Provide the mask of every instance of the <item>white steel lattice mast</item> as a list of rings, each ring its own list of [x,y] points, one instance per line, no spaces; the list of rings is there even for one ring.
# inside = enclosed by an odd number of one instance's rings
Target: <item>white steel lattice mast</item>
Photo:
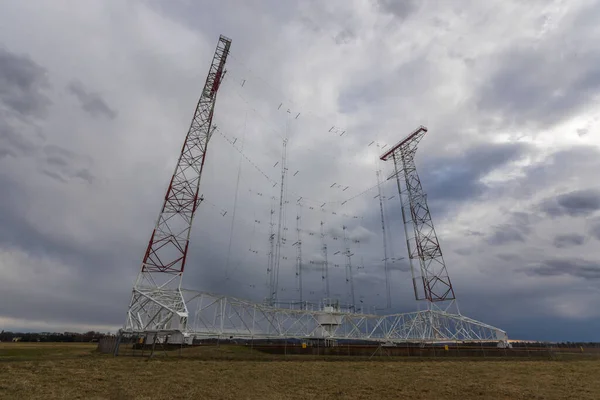
[[[325,304],[330,305],[331,303],[329,279],[328,251],[327,245],[325,240],[324,223],[322,220],[320,223],[320,235],[322,246],[323,263],[322,266],[322,280],[324,284]]]
[[[193,218],[198,206],[202,200],[199,196],[199,187],[209,140],[213,132],[212,122],[217,92],[225,73],[225,65],[231,43],[230,39],[220,36],[203,90],[199,99],[174,172],[165,195],[164,202],[143,259],[140,272],[135,283],[124,329],[125,332],[139,332],[151,330],[187,329],[188,310],[181,289],[181,281],[186,261]]]
[[[384,205],[383,201],[384,201],[382,190],[381,179],[382,170],[377,166],[376,174],[377,178],[378,195],[380,210],[382,231],[383,243],[383,248],[384,256],[383,260],[384,264],[385,281],[386,289],[386,309],[391,309],[391,292],[390,283],[391,279],[390,275],[390,271],[388,263],[389,261],[387,247],[387,239],[385,223]]]
[[[421,126],[381,156],[381,160],[385,161],[392,159],[394,163],[394,173],[390,179],[395,177],[400,198],[406,238],[416,300],[426,300],[429,307],[441,304],[446,312],[450,306],[456,305],[454,292],[431,217],[422,185],[415,166],[414,157],[420,141],[427,132],[427,127]],[[418,269],[414,266],[413,259],[418,261]],[[402,174],[404,179],[399,179]]]
[[[285,210],[286,206],[285,185],[287,174],[287,164],[286,160],[287,148],[287,138],[284,138],[282,145],[281,174],[281,178],[279,202],[278,227],[277,232],[274,258],[272,262],[270,292],[269,305],[275,305],[278,299],[279,281],[279,272],[282,255],[281,254],[282,246],[285,245],[286,240],[285,235]]]
[[[298,209],[296,220],[296,225],[297,241],[293,244],[297,246],[296,269],[296,275],[299,295],[299,299],[300,305],[303,309],[303,291],[302,268],[303,270],[302,261],[302,246],[301,231],[300,226],[301,216],[300,212],[302,208],[302,206],[300,202],[297,203]]]
[[[344,254],[346,257],[346,281],[350,287],[350,309],[355,313],[355,299],[354,284],[352,268],[351,258],[354,254],[351,251],[348,243],[348,239],[346,231],[347,227],[343,225],[343,237],[344,245],[345,249]]]
[[[274,217],[275,211],[274,207],[276,198],[272,195],[271,200],[270,214],[269,225],[269,247],[267,263],[267,280],[266,284],[268,292],[266,300],[266,304],[271,304],[272,300],[275,296],[274,289],[274,272],[275,248]]]

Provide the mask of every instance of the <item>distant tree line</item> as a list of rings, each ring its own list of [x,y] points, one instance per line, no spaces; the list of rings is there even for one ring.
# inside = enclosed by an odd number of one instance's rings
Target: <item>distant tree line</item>
[[[572,342],[568,341],[566,342],[513,342],[512,344],[513,348],[518,347],[524,347],[522,348],[531,347],[544,347],[567,348],[593,348],[600,347],[600,343],[596,342]]]
[[[65,332],[61,333],[53,332],[14,332],[1,330],[0,335],[0,342],[10,342],[14,341],[27,342],[94,342],[106,336],[110,335],[109,333],[105,333],[90,331],[84,333],[72,332]]]
[[[96,342],[100,339],[107,336],[115,336],[110,333],[105,333],[90,331],[84,333],[72,332],[14,332],[2,330],[0,333],[0,342],[10,342],[14,341],[27,342]],[[512,348],[543,347],[572,348],[600,348],[600,342],[531,342],[511,342]],[[251,341],[239,339],[227,338],[221,339],[205,339],[194,341],[194,344],[222,343],[229,342],[233,344],[249,344]],[[496,346],[498,342],[482,343],[464,343],[458,342],[456,345],[477,347],[484,346]],[[253,343],[272,344],[284,343],[286,340],[267,339],[263,340],[255,339]],[[378,342],[363,341],[352,341],[347,344],[359,345],[357,344],[367,345],[371,344],[378,345]],[[413,343],[399,344],[399,346],[408,346],[417,347],[421,344],[417,342]],[[297,342],[300,343],[304,340],[294,339],[287,339],[288,344]],[[345,341],[340,340],[338,345],[345,344]],[[443,342],[435,346],[444,346]]]

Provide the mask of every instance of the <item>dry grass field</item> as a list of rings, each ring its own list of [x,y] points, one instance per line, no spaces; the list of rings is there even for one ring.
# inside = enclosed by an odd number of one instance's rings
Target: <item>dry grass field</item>
[[[178,357],[178,352],[152,359],[122,356],[117,358],[97,353],[95,344],[52,344],[0,343],[0,399],[273,399],[551,399],[600,399],[600,358],[590,358],[547,360],[518,359],[508,360],[490,360],[379,358],[373,361],[348,359],[331,361],[279,356],[248,354],[248,349],[227,347],[204,349],[192,349],[182,357]]]

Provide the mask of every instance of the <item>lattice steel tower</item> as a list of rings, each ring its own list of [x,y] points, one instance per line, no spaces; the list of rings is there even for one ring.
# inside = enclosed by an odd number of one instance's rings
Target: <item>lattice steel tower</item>
[[[455,302],[455,295],[450,278],[448,274],[426,200],[426,196],[416,169],[414,158],[419,142],[427,132],[427,127],[421,126],[381,156],[381,160],[385,161],[392,159],[394,163],[394,174],[389,178],[395,178],[397,183],[401,206],[415,296],[416,300],[427,300],[429,306],[435,305],[447,311]],[[416,270],[413,260],[418,260],[419,266]],[[400,179],[401,173],[405,179]]]
[[[194,214],[202,200],[199,196],[199,187],[209,140],[213,131],[212,122],[217,92],[225,73],[225,65],[231,43],[230,39],[220,35],[207,78],[188,131],[174,172],[165,195],[164,202],[143,259],[140,272],[133,288],[132,298],[127,315],[125,331],[167,330],[171,329],[186,330],[188,312],[181,289],[181,281],[186,261],[190,235]]]

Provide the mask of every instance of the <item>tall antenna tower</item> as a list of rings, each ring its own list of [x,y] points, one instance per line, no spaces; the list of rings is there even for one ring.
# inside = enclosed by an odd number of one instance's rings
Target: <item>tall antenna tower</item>
[[[376,174],[377,178],[378,196],[380,208],[383,242],[384,260],[383,258],[384,266],[386,289],[386,307],[387,309],[391,308],[390,272],[388,263],[387,238],[385,224],[384,208],[383,199],[383,195],[381,185],[381,176],[382,172],[377,162],[377,167]]]
[[[287,229],[285,226],[286,217],[285,212],[287,202],[286,195],[286,181],[288,168],[287,167],[287,150],[289,119],[286,123],[286,136],[282,142],[281,174],[278,221],[278,226],[273,264],[271,284],[269,303],[272,307],[277,302],[279,281],[279,274],[281,258],[281,246],[286,243],[285,232]]]
[[[325,299],[326,305],[330,305],[331,301],[330,294],[330,290],[328,268],[328,250],[325,238],[324,227],[324,223],[322,220],[320,223],[320,234],[322,245],[323,262],[322,269],[322,280],[324,283],[325,295]]]
[[[296,220],[296,225],[297,241],[293,244],[297,246],[296,270],[296,274],[298,286],[299,296],[299,300],[302,308],[304,308],[303,304],[302,269],[302,245],[300,224],[301,218],[301,209],[302,205],[298,201],[298,210]]]
[[[345,255],[347,259],[346,264],[346,282],[349,283],[350,289],[351,310],[355,311],[355,297],[353,276],[351,258],[354,255],[351,253],[346,232],[347,227],[344,224],[343,229],[343,236],[345,251]]]
[[[392,159],[394,163],[394,173],[387,179],[396,178],[401,205],[408,251],[413,281],[414,292],[416,300],[426,300],[429,308],[438,304],[445,305],[445,312],[455,303],[455,294],[445,264],[426,200],[426,196],[417,173],[414,157],[419,143],[427,132],[427,127],[420,126],[379,158],[384,161]],[[413,260],[419,260],[419,270],[415,268]],[[405,176],[403,180],[399,179],[401,174]]]
[[[202,199],[199,195],[199,187],[209,140],[214,130],[212,123],[217,93],[225,73],[225,64],[232,40],[220,35],[204,87],[197,105],[176,166],[168,187],[160,213],[142,261],[141,270],[134,284],[131,302],[127,314],[125,328],[133,331],[176,329],[186,329],[188,312],[181,289],[181,281],[186,261],[192,224],[195,212]]]
[[[275,240],[274,225],[275,227],[274,218],[275,211],[274,206],[275,198],[276,197],[272,196],[271,201],[270,215],[269,230],[269,250],[268,254],[267,275],[268,287],[269,293],[267,299],[267,303],[271,306],[276,295],[275,282]]]

